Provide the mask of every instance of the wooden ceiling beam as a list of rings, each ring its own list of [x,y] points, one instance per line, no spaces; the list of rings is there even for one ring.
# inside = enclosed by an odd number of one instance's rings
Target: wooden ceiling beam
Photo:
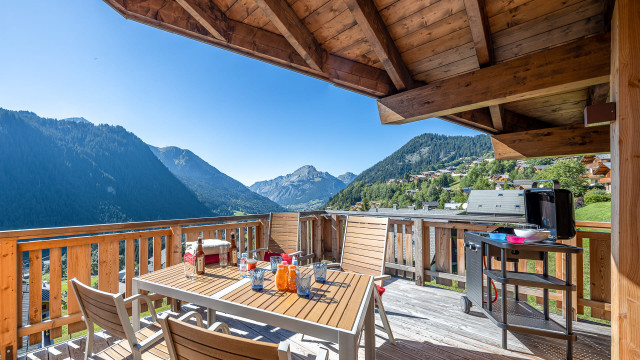
[[[379,109],[384,109],[380,114],[382,124],[404,123],[453,114],[469,110],[547,95],[581,89],[590,86],[609,82],[610,68],[610,34],[606,33],[521,57],[471,72],[431,83],[424,86],[386,97],[379,100]]]
[[[592,86],[587,89],[587,106],[596,105],[606,103],[609,97],[610,89],[610,83],[606,83]]]
[[[467,16],[473,39],[477,57],[480,67],[484,67],[492,64],[495,62],[490,30],[488,19],[485,10],[485,0],[464,0]]]
[[[491,116],[487,108],[480,108],[482,109],[471,110],[440,117],[442,119],[462,126],[486,133],[493,134],[500,132],[493,127]]]
[[[326,53],[309,29],[305,26],[285,0],[255,0],[257,5],[262,9],[266,16],[272,23],[304,59],[311,68],[318,71],[323,71],[323,67],[326,57]]]
[[[509,160],[529,158],[585,154],[606,153],[610,151],[610,125],[605,125],[589,127],[580,124],[567,126],[497,135],[492,136],[492,143],[496,160]]]
[[[217,7],[213,1],[195,0],[175,0],[179,4],[192,16],[215,38],[219,40],[228,42],[230,37],[229,26],[230,21],[224,13]]]
[[[368,96],[377,98],[394,93],[395,88],[390,78],[384,70],[329,54],[321,71],[311,68],[292,46],[284,36],[236,21],[215,13],[217,8],[209,0],[188,0],[185,4],[192,6],[195,17],[177,2],[167,2],[163,0],[147,1],[103,0],[124,17],[135,21],[256,59],[310,76],[330,82],[337,86]],[[210,33],[209,26],[218,33],[219,37]],[[205,14],[201,11],[211,11],[211,14]],[[209,23],[205,27],[201,22]]]
[[[417,85],[413,79],[411,73],[405,63],[375,5],[372,0],[346,0],[347,6],[365,35],[371,46],[395,85],[396,89],[400,91],[413,88]]]

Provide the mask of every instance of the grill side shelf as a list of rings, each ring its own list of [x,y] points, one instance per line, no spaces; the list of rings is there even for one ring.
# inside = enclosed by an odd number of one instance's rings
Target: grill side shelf
[[[500,283],[507,284],[533,287],[560,290],[575,290],[576,286],[572,284],[567,285],[565,281],[552,276],[545,276],[541,274],[525,273],[507,271],[507,278],[503,278],[500,270],[484,270],[484,274],[495,281]]]

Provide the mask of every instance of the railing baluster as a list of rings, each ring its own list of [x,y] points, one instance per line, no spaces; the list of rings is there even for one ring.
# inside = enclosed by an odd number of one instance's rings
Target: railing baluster
[[[33,250],[29,252],[29,323],[32,324],[38,323],[42,321],[42,250]],[[29,344],[34,345],[39,344],[42,340],[42,334],[39,332],[29,336]]]
[[[456,233],[457,243],[457,274],[465,277],[466,266],[465,261],[464,240],[465,232],[466,230],[462,228],[458,228]],[[458,281],[458,288],[462,289],[466,289],[466,283],[462,281]]]
[[[413,230],[412,232],[413,227],[411,223],[404,225],[405,231],[405,264],[410,267],[414,267],[413,240]],[[413,276],[412,279],[415,279],[415,270],[414,273],[408,276]]]
[[[67,248],[67,281],[67,304],[68,314],[73,314],[80,313],[80,309],[71,284],[69,280],[75,278],[79,281],[87,285],[91,286],[91,244],[82,244],[84,245],[71,246]],[[68,332],[70,335],[81,330],[85,329],[85,325],[83,321],[79,321],[68,325]]]

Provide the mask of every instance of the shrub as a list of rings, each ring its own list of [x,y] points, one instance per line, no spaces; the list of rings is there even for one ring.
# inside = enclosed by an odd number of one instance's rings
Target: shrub
[[[611,195],[606,193],[604,190],[598,189],[594,189],[587,191],[587,192],[584,197],[584,201],[586,205],[591,204],[599,202],[607,202],[611,201]]]

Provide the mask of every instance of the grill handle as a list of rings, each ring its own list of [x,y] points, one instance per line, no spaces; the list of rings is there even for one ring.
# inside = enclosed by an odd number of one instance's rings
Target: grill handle
[[[549,181],[553,183],[553,190],[560,189],[560,185],[558,181],[559,180],[551,179],[547,179],[545,180],[536,180],[532,182],[532,189],[535,188],[537,188],[538,183],[546,182],[550,182]]]

